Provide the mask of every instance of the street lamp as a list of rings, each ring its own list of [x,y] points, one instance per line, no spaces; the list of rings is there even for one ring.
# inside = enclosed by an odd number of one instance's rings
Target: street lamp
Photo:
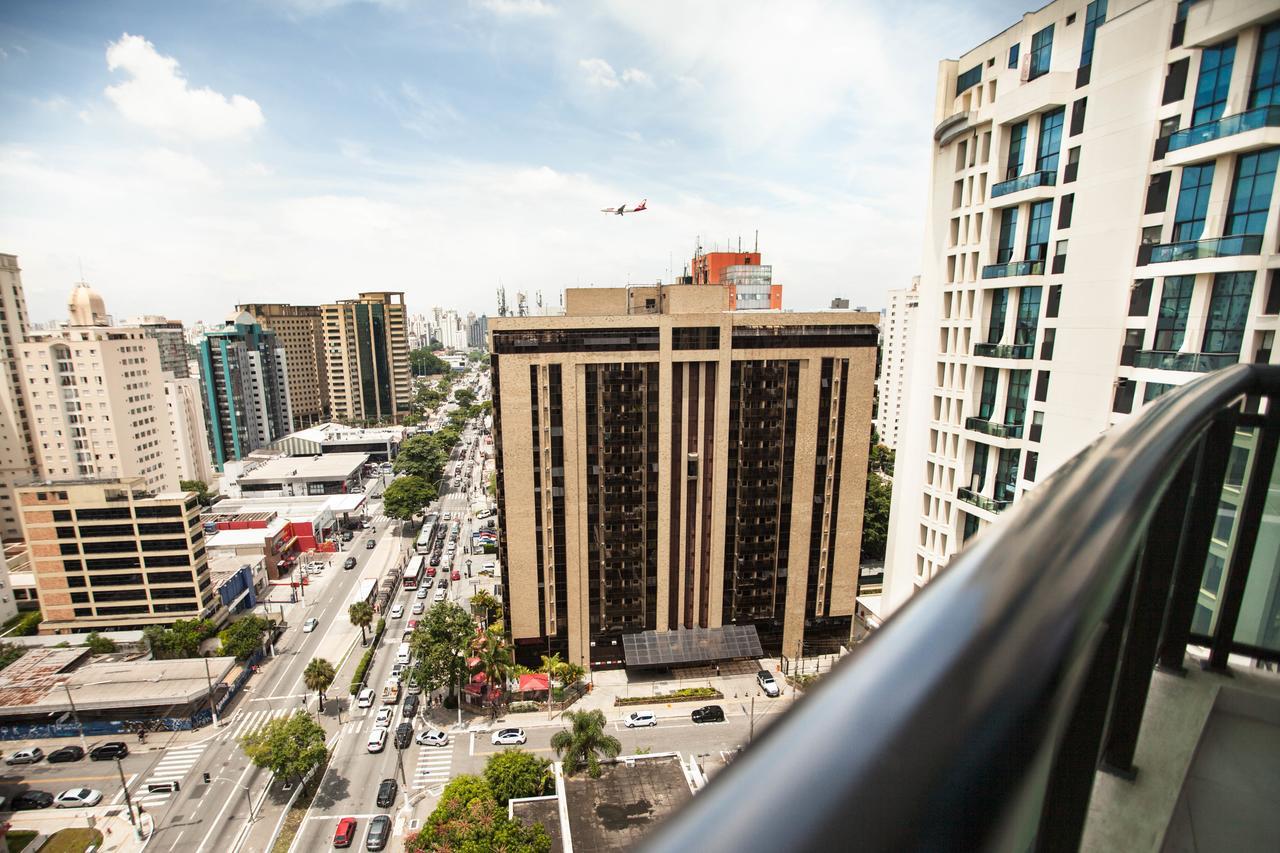
[[[246,793],[246,799],[249,809],[248,821],[251,822],[256,819],[250,788],[248,783],[244,783],[221,776],[210,779],[210,774],[204,773],[204,780],[206,783],[213,781],[229,782],[235,786],[240,788]]]

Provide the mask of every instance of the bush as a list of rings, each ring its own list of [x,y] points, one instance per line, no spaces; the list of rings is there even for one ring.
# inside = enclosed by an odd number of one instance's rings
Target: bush
[[[117,651],[116,643],[109,638],[103,637],[96,631],[88,634],[87,639],[87,644],[92,654],[107,654]]]
[[[684,688],[670,693],[647,696],[619,697],[614,702],[615,706],[620,706],[649,704],[657,702],[671,702],[692,701],[723,698],[723,694],[717,689],[706,687]]]
[[[353,696],[358,693],[364,684],[365,675],[372,661],[376,644],[367,651],[366,651],[358,665],[352,680],[350,687],[350,692]]]
[[[453,710],[458,707],[458,698],[454,696],[446,696],[443,702],[444,709]]]
[[[31,636],[36,634],[43,617],[41,612],[37,610],[22,614],[14,621],[11,633],[15,636]]]
[[[511,703],[508,709],[509,713],[519,713],[534,712],[542,709],[539,703],[531,701],[520,701]]]

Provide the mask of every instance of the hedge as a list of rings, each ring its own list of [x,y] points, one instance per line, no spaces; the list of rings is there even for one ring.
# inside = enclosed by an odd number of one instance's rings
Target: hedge
[[[358,693],[364,685],[365,675],[372,661],[374,653],[374,649],[372,646],[363,656],[357,667],[350,686],[350,692],[353,696]]]
[[[17,615],[5,625],[5,629],[12,628],[9,633],[14,636],[31,636],[36,634],[43,617],[41,611],[37,610]]]
[[[615,706],[622,706],[672,702],[695,701],[707,699],[723,699],[723,694],[717,689],[706,687],[699,687],[697,688],[685,688],[669,693],[646,696],[620,697],[615,699]]]
[[[513,702],[507,709],[511,713],[535,712],[541,710],[543,706],[536,702],[530,701]]]

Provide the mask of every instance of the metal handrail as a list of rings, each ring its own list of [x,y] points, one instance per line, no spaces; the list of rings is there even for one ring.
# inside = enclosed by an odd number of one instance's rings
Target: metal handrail
[[[953,558],[948,568],[899,610],[641,847],[653,851],[992,849],[1076,849],[1097,762],[1079,738],[1097,729],[1088,746],[1096,750],[1102,736],[1095,703],[1107,701],[1119,641],[1141,549],[1156,550],[1157,532],[1176,539],[1181,517],[1164,519],[1170,502],[1194,493],[1190,466],[1210,457],[1226,459],[1217,421],[1247,394],[1280,393],[1280,366],[1236,365],[1202,377],[1154,401],[1123,430],[1109,432],[1062,466]],[[1067,808],[1078,825],[1067,820],[1041,833],[1038,828]],[[1198,494],[1183,503],[1216,508],[1217,494],[1209,504]],[[1169,488],[1176,478],[1186,493]],[[1123,647],[1124,666],[1133,663]]]

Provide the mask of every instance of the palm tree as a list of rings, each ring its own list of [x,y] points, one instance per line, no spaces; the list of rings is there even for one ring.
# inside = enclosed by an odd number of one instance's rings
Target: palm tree
[[[539,672],[546,674],[548,679],[548,713],[551,714],[552,710],[552,694],[554,687],[553,681],[556,676],[564,667],[564,663],[560,657],[559,652],[549,656],[545,655],[541,656],[541,664]]]
[[[485,673],[491,700],[492,713],[496,719],[499,701],[506,696],[506,687],[514,668],[514,661],[512,652],[500,630],[490,629],[476,638],[473,649],[478,661],[476,669]],[[494,695],[494,688],[501,688],[501,694]]]
[[[357,602],[350,605],[348,610],[349,620],[352,625],[360,627],[362,634],[362,645],[368,644],[365,629],[372,624],[374,613],[372,606],[366,602]]]
[[[561,730],[552,736],[551,745],[564,764],[564,774],[571,776],[585,766],[590,774],[594,779],[600,775],[599,754],[611,759],[617,757],[621,750],[619,739],[605,733],[606,719],[602,712],[597,709],[588,711],[569,711],[565,716],[569,719],[571,728]]]
[[[327,660],[320,658],[313,658],[304,669],[304,683],[307,689],[316,691],[318,695],[320,712],[323,713],[324,707],[324,693],[333,682],[336,676],[334,666]]]

